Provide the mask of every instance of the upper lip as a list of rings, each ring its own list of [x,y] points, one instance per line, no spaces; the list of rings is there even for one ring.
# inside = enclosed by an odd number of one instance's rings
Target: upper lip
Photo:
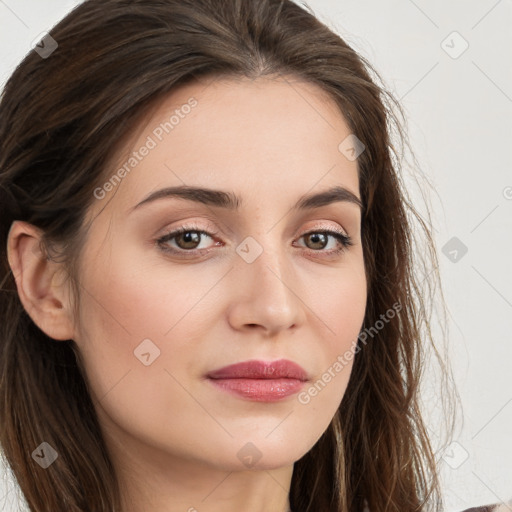
[[[237,363],[227,366],[221,368],[208,373],[207,377],[214,379],[234,379],[238,378],[255,379],[275,379],[284,378],[297,379],[303,381],[307,381],[307,372],[299,365],[291,361],[284,359],[268,362],[256,360],[252,360],[244,362]]]

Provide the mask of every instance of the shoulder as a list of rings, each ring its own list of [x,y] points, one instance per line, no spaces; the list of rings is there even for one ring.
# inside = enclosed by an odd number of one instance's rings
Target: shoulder
[[[503,505],[493,504],[489,504],[491,505],[480,506],[467,509],[461,512],[510,512],[511,508],[504,504]]]

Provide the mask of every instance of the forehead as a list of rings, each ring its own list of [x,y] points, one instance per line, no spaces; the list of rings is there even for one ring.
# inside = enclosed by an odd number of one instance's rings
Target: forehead
[[[119,153],[108,170],[116,180],[111,180],[115,195],[109,203],[109,207],[116,205],[128,208],[154,189],[174,185],[206,186],[221,189],[228,188],[242,195],[273,195],[274,199],[286,199],[288,195],[301,195],[318,184],[328,186],[340,184],[358,194],[357,162],[348,160],[339,149],[339,145],[351,132],[337,105],[327,93],[317,86],[291,77],[274,78],[259,78],[255,80],[222,78],[199,81],[180,86],[156,105],[133,133],[131,139]]]

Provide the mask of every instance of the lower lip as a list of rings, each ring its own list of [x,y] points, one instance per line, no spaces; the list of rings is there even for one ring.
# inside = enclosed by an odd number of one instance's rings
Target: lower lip
[[[223,390],[253,401],[271,402],[280,400],[299,392],[305,383],[301,380],[288,378],[274,379],[255,379],[233,378],[231,379],[208,379],[215,385]]]

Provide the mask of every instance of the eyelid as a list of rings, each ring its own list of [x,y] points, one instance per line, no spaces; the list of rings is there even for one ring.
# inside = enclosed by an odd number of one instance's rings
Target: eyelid
[[[320,224],[312,224],[312,228],[306,228],[305,231],[300,231],[301,235],[302,236],[313,231],[313,232],[325,230],[330,231],[335,231],[346,236],[350,236],[348,232],[345,228],[341,227],[337,221],[335,227],[331,224],[327,224],[326,221],[320,221]]]
[[[201,226],[195,221],[185,221],[173,228],[165,228],[162,234],[157,236],[157,238],[161,238],[179,231],[194,231],[201,232],[209,236],[220,236],[222,231],[215,228],[213,224],[209,224],[205,227]],[[351,237],[349,233],[345,228],[341,227],[337,221],[336,226],[332,226],[332,224],[326,224],[326,221],[320,221],[320,224],[312,224],[311,227],[302,229],[298,231],[295,237],[300,237],[313,232],[319,232],[323,230],[328,231],[334,231],[347,237]],[[232,233],[231,229],[228,230]]]

